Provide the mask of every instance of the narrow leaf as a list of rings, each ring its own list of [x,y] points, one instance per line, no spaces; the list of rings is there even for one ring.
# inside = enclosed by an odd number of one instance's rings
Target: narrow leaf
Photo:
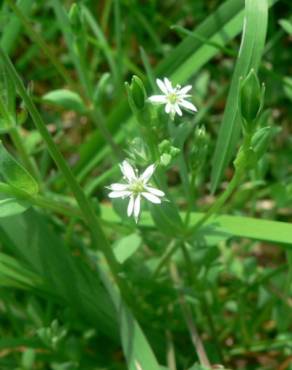
[[[213,193],[216,189],[221,179],[224,171],[229,162],[238,141],[238,137],[240,132],[240,125],[238,107],[238,98],[240,77],[245,77],[252,68],[257,71],[260,63],[261,57],[264,47],[267,29],[268,11],[268,5],[267,0],[246,0],[245,16],[243,26],[243,35],[238,57],[233,75],[225,109],[222,123],[220,127],[219,134],[213,159],[211,178],[211,189]]]

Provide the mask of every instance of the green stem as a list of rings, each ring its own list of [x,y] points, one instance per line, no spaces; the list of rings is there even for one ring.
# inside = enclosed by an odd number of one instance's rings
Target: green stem
[[[216,330],[213,318],[206,298],[204,294],[203,293],[202,299],[202,303],[205,316],[206,315],[210,330],[212,336],[214,340],[218,354],[222,363],[223,360],[223,356],[221,348],[219,339]],[[196,281],[196,275],[194,271],[192,259],[186,246],[184,243],[180,244],[185,261],[186,268],[191,286],[195,289]]]
[[[69,217],[74,217],[83,218],[83,216],[79,209],[71,205],[67,205],[67,204],[56,201],[54,199],[45,197],[41,195],[37,195],[31,196],[31,195],[20,190],[12,187],[4,183],[0,183],[0,192],[10,196],[14,197],[20,201],[28,201],[31,205],[35,206],[55,212]]]
[[[185,299],[184,295],[181,292],[180,286],[181,282],[178,270],[175,264],[172,262],[170,265],[170,274],[172,279],[178,290],[180,304],[184,319],[186,323],[187,327],[189,331],[190,337],[195,349],[201,365],[211,369],[211,364],[209,360],[202,341],[200,337],[192,316],[192,313],[189,305]]]
[[[214,215],[219,212],[221,208],[232,194],[240,182],[245,170],[246,153],[249,148],[251,140],[251,135],[247,135],[242,146],[239,150],[235,163],[241,156],[242,163],[235,167],[235,173],[232,179],[225,190],[215,202],[203,216],[188,230],[184,236],[186,238],[196,233],[200,228],[204,224]],[[157,275],[163,266],[169,259],[178,249],[181,244],[177,243],[169,250],[163,255],[157,268],[154,275]]]
[[[188,203],[186,213],[184,222],[185,224],[186,230],[189,226],[189,225],[191,213],[194,207],[195,201],[195,192],[194,194],[195,182],[196,178],[193,174],[191,177],[189,196],[188,199]]]
[[[35,125],[47,145],[49,152],[59,169],[62,173],[76,200],[92,235],[93,244],[101,250],[106,259],[112,274],[125,299],[129,294],[128,289],[123,280],[119,277],[120,266],[116,260],[114,254],[106,237],[99,221],[91,205],[74,176],[70,168],[54,142],[47,128],[33,102],[28,95],[24,86],[13,65],[4,51],[0,48],[0,54],[3,61],[6,66],[11,78],[14,82],[20,95],[28,109]]]

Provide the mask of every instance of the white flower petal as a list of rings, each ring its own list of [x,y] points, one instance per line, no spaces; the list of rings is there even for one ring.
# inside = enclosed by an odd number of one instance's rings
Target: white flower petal
[[[153,194],[159,197],[161,197],[165,196],[165,193],[164,192],[160,190],[149,186],[145,186],[145,188],[148,192]]]
[[[172,105],[169,103],[167,103],[165,107],[165,111],[168,115],[170,113]]]
[[[141,193],[143,197],[144,197],[151,202],[156,204],[160,204],[161,202],[160,198],[159,198],[155,195],[151,193],[145,192],[143,192]]]
[[[140,204],[141,198],[140,194],[138,194],[135,200],[134,205],[134,215],[136,223],[137,223],[140,211]]]
[[[136,179],[136,177],[135,172],[133,168],[127,161],[123,161],[122,164],[123,165],[120,165],[121,170],[123,174],[127,179],[128,181],[132,181],[132,180]]]
[[[172,84],[168,78],[164,78],[164,84],[166,87],[169,93],[170,91],[171,93],[174,92],[174,87],[173,89]]]
[[[145,183],[147,183],[153,174],[155,169],[155,165],[153,164],[149,166],[148,166],[145,171],[144,171],[140,177],[141,180]]]
[[[176,113],[180,116],[182,116],[182,112],[178,104],[175,104],[174,108],[175,108]]]
[[[188,92],[192,89],[192,85],[188,85],[180,89],[179,94],[184,95],[188,93],[186,92]]]
[[[111,192],[107,195],[111,198],[116,198],[129,196],[132,193],[129,191],[113,191]]]
[[[116,183],[112,184],[108,187],[110,190],[117,191],[122,191],[128,189],[129,184],[128,186],[128,184],[127,184]]]
[[[127,214],[129,218],[132,214],[134,209],[134,196],[132,195],[131,194],[127,209]]]
[[[181,100],[179,103],[180,106],[195,112],[197,111],[197,108],[191,103],[185,100]]]
[[[168,94],[168,92],[167,88],[163,82],[162,80],[158,79],[156,79],[156,82],[159,88],[164,94]]]
[[[150,97],[149,96],[148,100],[153,103],[161,103],[163,104],[167,102],[167,99],[165,95],[154,95]]]

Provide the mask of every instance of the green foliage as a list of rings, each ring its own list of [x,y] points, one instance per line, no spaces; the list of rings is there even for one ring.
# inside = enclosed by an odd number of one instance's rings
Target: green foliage
[[[26,169],[19,164],[10,154],[5,148],[2,142],[0,142],[0,174],[5,181],[10,185],[23,192],[32,195],[36,194],[38,191],[38,185],[32,176],[28,173]]]
[[[55,90],[45,94],[42,98],[44,101],[60,107],[66,110],[72,110],[80,114],[85,113],[86,109],[84,105],[82,100],[78,94],[69,90],[61,89],[57,90]]]
[[[286,368],[292,353],[291,323],[292,243],[291,211],[292,203],[291,169],[292,147],[290,124],[292,94],[289,1],[282,0],[142,1],[52,1],[4,0],[0,6],[0,281],[0,369],[35,370],[176,370],[247,369],[270,370]],[[182,103],[182,98],[187,101],[181,117],[179,109],[170,120],[169,106]],[[167,77],[175,90],[162,88],[156,81]],[[121,165],[125,160],[137,170],[120,173]],[[150,95],[163,94],[165,101],[152,105]],[[185,99],[176,94],[187,85],[191,86]],[[147,169],[153,174],[145,181],[138,177]],[[131,199],[135,200],[133,210],[139,211],[135,219],[131,216]],[[189,102],[199,109],[195,113],[186,108]]]

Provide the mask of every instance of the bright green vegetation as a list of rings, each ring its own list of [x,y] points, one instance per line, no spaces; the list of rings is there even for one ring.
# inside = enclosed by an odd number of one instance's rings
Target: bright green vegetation
[[[0,5],[0,370],[37,370],[212,370],[292,370],[292,160],[291,105],[292,95],[291,56],[292,18],[290,0],[183,0],[179,1],[101,0],[62,1],[3,0]],[[119,166],[125,159],[142,173],[150,164],[156,164],[150,185],[166,194],[161,204],[153,204],[144,199],[138,223],[126,214],[129,199],[109,199],[109,185],[123,182]],[[183,116],[172,119],[165,111],[165,106],[152,104],[146,98],[160,93],[155,80],[165,78],[180,86],[193,85],[188,100],[198,108],[197,114],[183,110]],[[128,187],[135,199],[148,188],[140,178]],[[180,102],[176,93],[168,93],[170,104]]]

